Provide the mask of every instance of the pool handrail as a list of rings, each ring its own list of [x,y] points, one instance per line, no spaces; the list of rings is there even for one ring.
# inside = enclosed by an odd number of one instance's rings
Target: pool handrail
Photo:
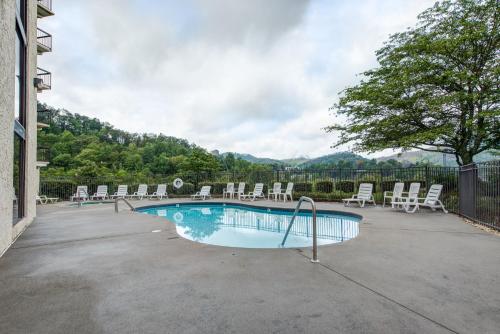
[[[289,224],[281,245],[284,246],[289,233],[297,215],[299,213],[302,202],[308,202],[311,204],[312,212],[312,217],[313,223],[312,221],[313,237],[313,257],[310,262],[317,263],[319,262],[317,255],[317,237],[316,218],[317,214],[316,213],[316,206],[314,201],[311,197],[302,196],[299,200],[291,220]]]
[[[126,203],[131,210],[131,211],[135,211],[135,209],[127,199],[121,197],[117,197],[115,200],[115,213],[117,213],[119,212],[118,207],[118,203],[120,200]]]

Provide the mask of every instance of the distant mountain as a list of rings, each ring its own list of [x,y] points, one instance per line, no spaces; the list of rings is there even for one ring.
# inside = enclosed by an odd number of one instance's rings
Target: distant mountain
[[[311,159],[303,157],[298,157],[300,158],[282,159],[284,160],[280,160],[287,166],[295,167],[305,163],[309,161]]]
[[[253,163],[268,164],[285,167],[292,167],[305,168],[325,166],[340,163],[338,162],[356,163],[360,161],[368,161],[370,160],[362,157],[363,156],[348,152],[340,152],[311,159],[304,157],[295,158],[278,160],[278,159],[256,157],[250,154],[235,153],[231,152],[236,157]],[[229,152],[219,154],[219,152],[214,151],[210,152],[215,155],[226,156]]]
[[[379,161],[386,161],[392,159],[400,162],[404,165],[413,165],[417,163],[429,163],[434,165],[457,166],[456,160],[454,155],[448,154],[443,155],[442,153],[421,151],[410,151],[383,157],[376,159]],[[474,157],[474,161],[477,162],[491,161],[492,160],[498,159],[498,153],[497,155],[492,151],[487,151],[479,154]]]
[[[298,165],[298,167],[302,168],[306,168],[310,167],[314,165],[316,166],[321,165],[331,165],[339,163],[340,161],[349,162],[365,161],[369,160],[359,155],[349,152],[340,152],[332,154],[318,157],[319,158],[310,159]]]
[[[282,160],[269,158],[262,158],[249,154],[233,153],[235,157],[254,163],[269,164],[286,167],[296,167],[304,169],[313,167],[318,168],[342,164],[348,168],[349,165],[370,167],[375,162],[389,162],[393,160],[398,162],[404,166],[410,166],[419,163],[423,164],[427,163],[435,165],[457,166],[454,155],[447,154],[443,159],[443,154],[439,153],[420,151],[411,151],[382,157],[375,159],[369,159],[357,154],[350,152],[339,152],[311,159],[303,157]],[[477,162],[488,161],[498,159],[499,155],[492,152],[484,152],[473,158]],[[219,155],[218,151],[213,151],[212,154]],[[226,156],[229,152],[220,154],[222,156]]]
[[[284,163],[283,161],[275,159],[267,158],[262,158],[256,157],[250,154],[246,154],[231,152],[226,152],[219,155],[225,157],[227,154],[232,153],[235,157],[236,158],[240,158],[246,161],[253,163],[268,164],[279,165],[283,165]],[[214,154],[214,151],[211,153]],[[218,155],[220,154],[215,154]]]

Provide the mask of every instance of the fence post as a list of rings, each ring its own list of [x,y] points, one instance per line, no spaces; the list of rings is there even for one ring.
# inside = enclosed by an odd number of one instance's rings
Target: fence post
[[[425,169],[425,186],[426,192],[428,191],[429,187],[429,168],[426,164]]]

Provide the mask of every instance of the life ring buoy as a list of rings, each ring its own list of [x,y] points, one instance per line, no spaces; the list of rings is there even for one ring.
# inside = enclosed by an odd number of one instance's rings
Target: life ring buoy
[[[176,212],[173,216],[173,217],[175,221],[175,222],[179,223],[183,222],[184,217],[182,213],[180,212]]]
[[[183,186],[183,182],[182,179],[178,178],[176,178],[173,182],[173,184],[174,188],[178,189],[182,187]]]

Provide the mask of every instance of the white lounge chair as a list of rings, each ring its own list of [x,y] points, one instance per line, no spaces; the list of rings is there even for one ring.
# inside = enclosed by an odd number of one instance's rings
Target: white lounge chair
[[[59,198],[57,197],[48,197],[45,195],[37,195],[36,198],[36,202],[42,204],[53,203],[57,202]]]
[[[253,192],[249,192],[248,194],[241,195],[240,198],[242,200],[248,199],[253,201],[258,198],[264,198],[265,200],[265,194],[264,196],[263,190],[264,184],[262,183],[256,183],[254,187],[254,188]]]
[[[374,198],[372,194],[373,190],[373,184],[369,183],[361,183],[359,187],[358,193],[357,195],[353,195],[351,198],[343,199],[343,202],[345,206],[350,206],[348,205],[352,202],[357,202],[360,207],[364,207],[366,202],[367,203],[373,203],[374,207],[376,204]]]
[[[114,194],[109,197],[113,199],[120,198],[124,198],[128,197],[128,185],[119,185],[117,190]]]
[[[80,200],[81,200],[85,201],[89,199],[88,192],[88,187],[86,186],[81,186],[77,186],[77,188],[76,193],[71,196],[71,201]]]
[[[234,189],[234,183],[227,183],[226,189],[225,187],[223,190],[223,198],[226,198],[226,195],[229,198],[233,199],[234,197],[235,192]]]
[[[43,197],[39,195],[37,195],[36,198],[36,203],[39,204],[37,203],[42,204],[46,204],[47,202],[44,197]]]
[[[158,184],[157,189],[153,194],[149,195],[149,197],[150,199],[155,198],[159,199],[168,198],[167,189],[167,185],[165,184]]]
[[[273,188],[268,190],[268,200],[273,196],[275,201],[278,199],[281,194],[281,184],[280,182],[276,182],[273,184]]]
[[[132,198],[136,198],[142,200],[143,198],[148,196],[147,190],[148,188],[147,184],[139,184],[138,189],[138,190],[128,197]]]
[[[283,201],[286,202],[288,197],[289,199],[290,197],[290,201],[293,201],[292,193],[293,191],[294,183],[290,182],[288,182],[287,187],[284,193],[282,193],[278,196],[281,197],[281,196],[283,197]]]
[[[443,186],[439,184],[432,184],[425,198],[418,198],[418,197],[414,200],[397,203],[402,205],[406,212],[413,213],[420,209],[420,207],[429,207],[433,212],[437,209],[442,209],[444,213],[448,213],[443,204],[439,199]]]
[[[208,198],[211,198],[210,192],[211,188],[211,186],[202,186],[201,190],[195,194],[193,195],[191,195],[191,199],[200,199],[204,200]]]
[[[245,182],[241,182],[238,184],[238,188],[235,192],[235,196],[239,197],[237,198],[240,199],[241,199],[241,196],[244,195],[245,187],[246,187],[246,183]]]
[[[383,207],[385,207],[386,201],[386,199],[390,199],[391,204],[393,208],[394,206],[393,202],[398,201],[402,196],[402,194],[404,190],[404,183],[400,182],[394,183],[394,187],[393,191],[384,191],[383,196]]]
[[[90,198],[92,199],[90,200],[104,200],[108,198],[109,198],[108,190],[108,186],[106,185],[98,185],[97,190]]]

